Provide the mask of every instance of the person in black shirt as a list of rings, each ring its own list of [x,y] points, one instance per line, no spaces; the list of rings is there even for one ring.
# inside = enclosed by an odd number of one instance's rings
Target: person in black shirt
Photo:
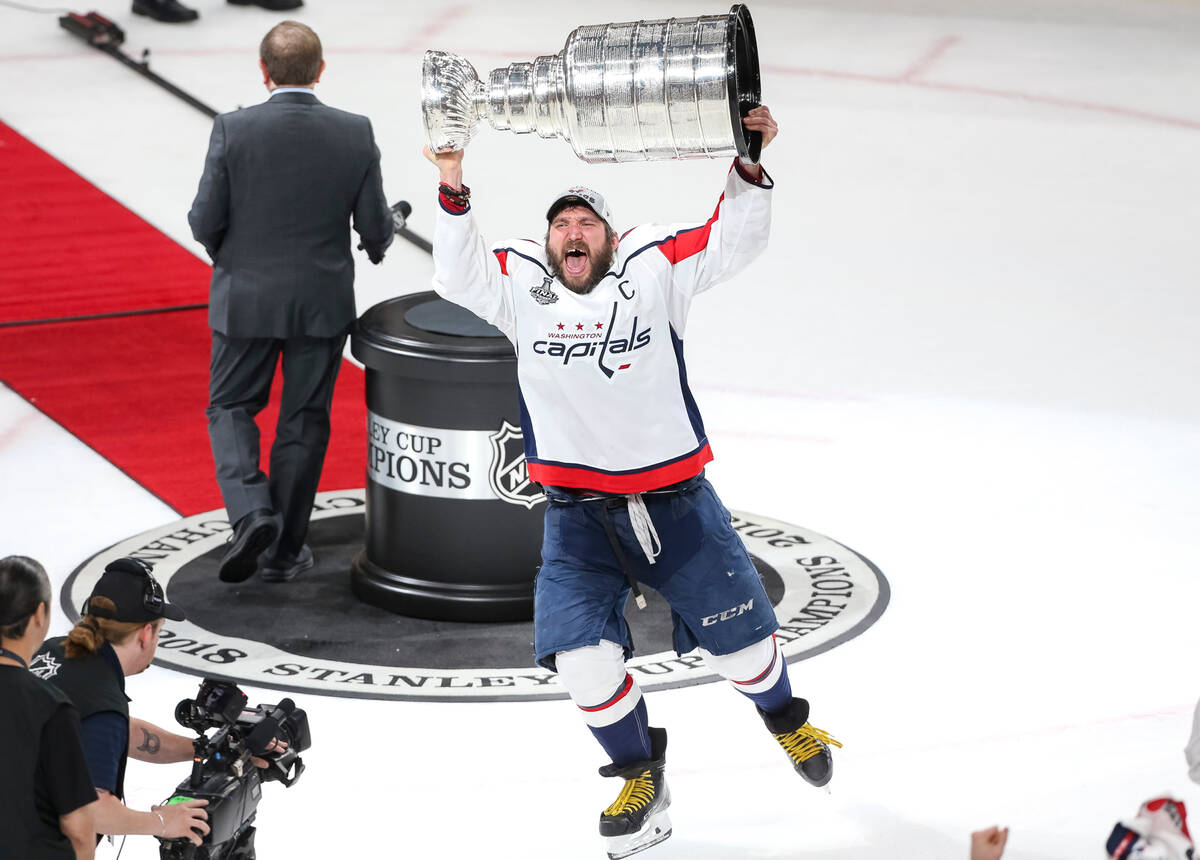
[[[128,756],[144,761],[162,763],[190,761],[194,753],[192,741],[129,715],[124,678],[144,671],[151,664],[164,619],[184,620],[183,610],[166,602],[163,591],[143,561],[124,557],[108,564],[83,608],[81,619],[66,637],[48,640],[31,663],[30,670],[65,693],[80,713],[83,745],[92,781],[100,796],[95,805],[95,832],[99,834],[138,834],[172,838],[186,837],[198,846],[209,829],[204,799],[154,808],[144,813],[123,805],[125,768]]]
[[[92,860],[95,850],[94,805],[97,795],[88,772],[80,740],[78,714],[65,695],[27,672],[28,663],[43,641],[49,626],[51,591],[49,578],[39,563],[22,555],[0,558],[0,758],[5,772],[0,782],[0,857],[36,860]]]

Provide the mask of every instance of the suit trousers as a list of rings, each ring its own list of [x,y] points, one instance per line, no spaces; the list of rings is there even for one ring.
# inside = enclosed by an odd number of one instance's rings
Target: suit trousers
[[[334,386],[341,363],[346,337],[234,338],[213,330],[209,405],[206,411],[217,480],[231,525],[256,509],[272,509],[281,519],[280,537],[266,553],[272,558],[295,556],[303,547],[330,435],[330,411]],[[260,468],[260,434],[254,417],[267,405],[275,369],[281,358],[283,381],[275,440],[270,450],[269,477]]]

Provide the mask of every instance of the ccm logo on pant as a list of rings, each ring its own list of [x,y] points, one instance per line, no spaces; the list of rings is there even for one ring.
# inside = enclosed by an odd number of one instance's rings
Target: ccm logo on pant
[[[743,604],[730,608],[719,613],[702,618],[702,626],[709,626],[736,617],[753,608],[753,599]]]

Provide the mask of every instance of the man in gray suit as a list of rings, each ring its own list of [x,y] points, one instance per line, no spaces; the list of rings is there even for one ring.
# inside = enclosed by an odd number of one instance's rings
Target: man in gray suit
[[[223,581],[240,582],[255,574],[262,554],[262,578],[285,582],[313,564],[311,549],[304,543],[329,436],[331,399],[348,331],[355,319],[350,227],[351,221],[371,262],[379,263],[393,236],[393,219],[382,190],[379,153],[368,118],[325,107],[312,92],[325,66],[318,36],[306,25],[287,20],[274,27],[261,42],[259,63],[270,97],[265,103],[216,117],[198,192],[188,217],[194,236],[214,259],[209,315],[213,341],[210,371],[209,431],[218,482],[233,531],[218,574]],[[259,434],[254,416],[266,406],[276,363],[282,354],[283,387],[276,436],[270,455],[269,478],[259,469]]]

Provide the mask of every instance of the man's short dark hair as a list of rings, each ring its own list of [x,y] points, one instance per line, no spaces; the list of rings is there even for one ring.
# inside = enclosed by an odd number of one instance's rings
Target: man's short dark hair
[[[51,588],[49,578],[41,564],[34,559],[23,556],[8,556],[0,559],[0,637],[7,639],[20,639],[25,633],[27,624],[41,602],[50,610]]]
[[[287,20],[276,25],[264,37],[260,45],[260,56],[272,81],[279,86],[306,86],[314,82],[319,74],[322,61],[322,47],[319,37],[311,28],[297,21]]]

